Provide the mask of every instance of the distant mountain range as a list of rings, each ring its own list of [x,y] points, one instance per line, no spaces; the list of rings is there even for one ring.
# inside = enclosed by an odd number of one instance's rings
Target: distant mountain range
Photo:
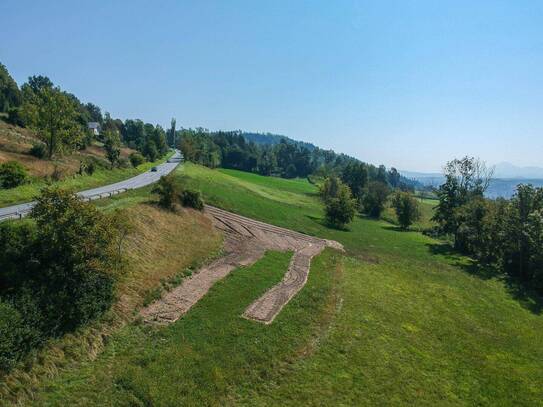
[[[516,166],[508,162],[502,162],[495,165],[494,176],[495,178],[510,179],[543,179],[543,168],[539,167],[522,167]]]
[[[519,167],[507,162],[502,162],[494,166],[494,171],[493,178],[485,195],[491,198],[503,197],[510,198],[514,193],[517,185],[522,183],[527,184],[531,184],[537,187],[543,187],[543,168],[537,167]],[[436,187],[440,185],[444,182],[444,176],[440,173],[427,173],[408,171],[400,171],[401,174],[407,178],[413,179],[418,181],[423,185]]]
[[[516,166],[508,162],[502,162],[494,165],[494,171],[493,178],[501,179],[524,180],[543,179],[543,168],[534,166],[522,167]],[[442,181],[443,177],[441,173],[428,173],[408,171],[399,171],[405,176],[409,178],[424,180],[425,182],[430,183],[434,180]]]

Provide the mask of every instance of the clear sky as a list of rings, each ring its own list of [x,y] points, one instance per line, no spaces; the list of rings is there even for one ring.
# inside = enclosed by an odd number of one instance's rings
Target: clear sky
[[[365,161],[409,170],[438,171],[444,162],[456,156],[475,155],[492,164],[506,160],[518,165],[543,165],[543,1],[480,0],[430,1],[405,0],[401,1],[253,1],[52,1],[0,0],[0,58],[20,85],[29,75],[43,74],[84,101],[91,101],[120,118],[137,118],[167,126],[172,116],[184,127],[202,126],[211,129],[238,129],[275,132],[356,156]]]

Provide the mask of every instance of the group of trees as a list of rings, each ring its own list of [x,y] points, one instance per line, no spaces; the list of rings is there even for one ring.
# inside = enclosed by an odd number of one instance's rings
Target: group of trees
[[[88,122],[97,122],[102,130],[98,138],[104,145],[108,159],[112,167],[120,165],[120,148],[123,143],[129,147],[138,150],[146,159],[153,161],[165,154],[168,149],[166,133],[161,126],[145,123],[140,120],[127,120],[113,119],[107,112],[103,115],[99,107],[91,103],[83,103],[74,95],[64,91],[45,76],[32,76],[19,88],[4,66],[0,63],[0,113],[7,114],[7,121],[18,126],[32,128],[46,147],[36,146],[33,150],[35,155],[50,158],[84,148],[93,141],[94,135],[88,129]]]
[[[543,292],[543,189],[527,185],[519,185],[515,195],[509,200],[501,199],[491,200],[483,197],[492,174],[481,161],[469,157],[465,157],[448,162],[445,168],[445,181],[437,191],[439,202],[433,219],[438,223],[438,233],[450,236],[456,249],[472,256],[484,264],[492,266],[525,283],[533,289]]]
[[[368,182],[375,180],[380,181],[394,188],[398,187],[413,188],[414,182],[403,177],[394,169],[387,171],[384,166],[377,167],[362,162],[344,154],[338,154],[331,150],[324,150],[309,144],[271,135],[258,135],[234,131],[227,132],[223,131],[211,132],[201,128],[195,129],[181,129],[176,133],[178,144],[184,155],[185,159],[211,168],[220,167],[236,169],[267,175],[281,176],[286,178],[305,177],[312,175],[323,178],[332,175],[340,177],[351,189],[354,196],[358,199]],[[248,138],[259,142],[248,141]]]
[[[162,208],[170,210],[175,210],[177,204],[181,204],[184,207],[189,207],[201,211],[204,207],[204,203],[199,191],[186,188],[182,188],[176,182],[173,173],[160,178],[156,186],[152,192],[158,194],[159,199],[158,203]]]
[[[392,192],[396,190],[392,203],[396,211],[399,223],[402,228],[406,229],[420,216],[417,202],[409,191],[413,187],[403,183],[399,173],[393,168],[388,172],[384,166],[376,168],[360,162],[350,162],[340,171],[339,176],[333,175],[326,178],[320,189],[320,193],[325,205],[326,217],[329,223],[342,228],[351,221],[357,211],[364,213],[372,217],[379,218],[387,203]]]
[[[115,271],[120,267],[121,249],[127,223],[119,214],[107,215],[70,192],[53,188],[45,188],[31,213],[32,222],[9,222],[0,224],[0,371],[7,371],[30,351],[40,346],[45,340],[70,332],[103,314],[110,306],[114,298]]]

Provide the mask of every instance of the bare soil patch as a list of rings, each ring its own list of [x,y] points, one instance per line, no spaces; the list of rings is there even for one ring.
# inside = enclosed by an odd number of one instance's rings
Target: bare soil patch
[[[294,252],[288,269],[282,281],[267,292],[247,308],[243,315],[246,318],[270,324],[282,308],[307,282],[311,259],[327,246],[342,250],[341,244],[307,235],[254,220],[206,205],[206,213],[212,218],[214,225],[225,233],[225,256],[202,268],[165,296],[141,310],[140,314],[145,322],[159,324],[172,323],[181,317],[206,294],[215,282],[223,278],[238,266],[249,266],[261,258],[267,250],[288,251]]]

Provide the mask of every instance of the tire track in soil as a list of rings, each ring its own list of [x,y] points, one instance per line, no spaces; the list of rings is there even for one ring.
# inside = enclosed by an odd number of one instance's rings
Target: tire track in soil
[[[224,256],[197,271],[180,285],[140,311],[140,315],[145,322],[162,325],[174,322],[182,316],[207,293],[214,283],[227,276],[231,271],[240,266],[249,266],[262,258],[267,250],[286,251],[294,251],[287,271],[282,281],[273,287],[249,306],[242,317],[268,324],[272,322],[281,310],[303,287],[307,281],[310,268],[311,259],[327,247],[343,250],[342,245],[337,242],[318,238],[244,217],[206,204],[205,211],[212,218],[214,225],[225,233]]]

